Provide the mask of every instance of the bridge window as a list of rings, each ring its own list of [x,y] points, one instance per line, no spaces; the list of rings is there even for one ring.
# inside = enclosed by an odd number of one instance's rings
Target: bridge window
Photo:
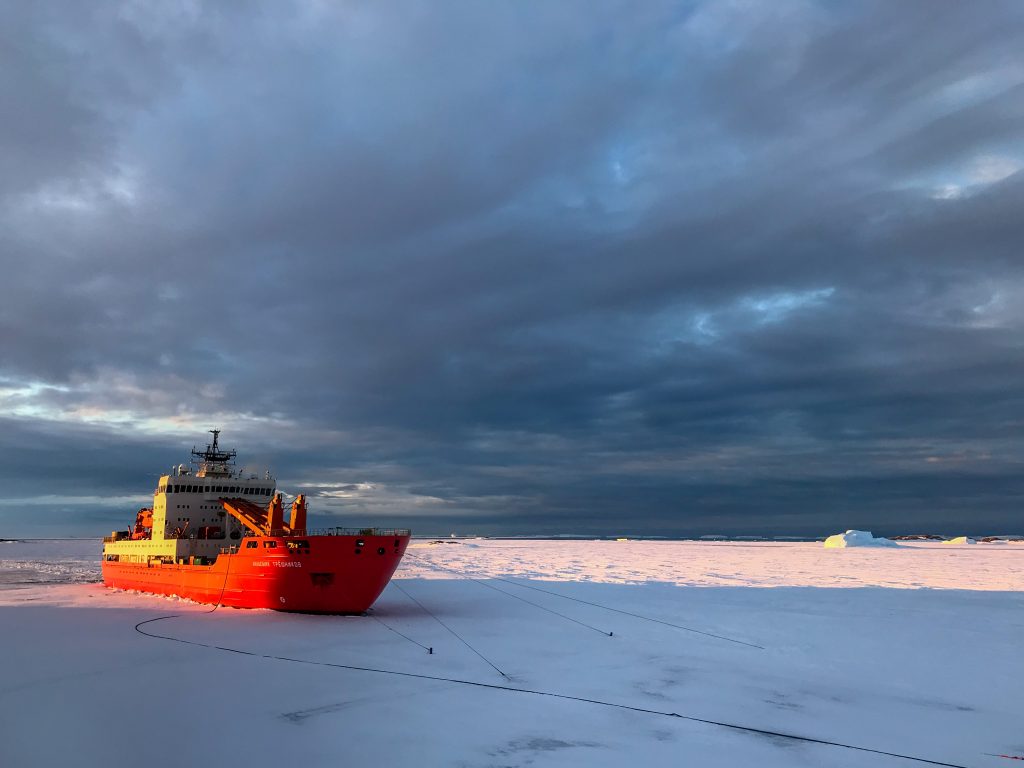
[[[257,548],[258,546],[258,542],[256,541],[249,541],[247,542],[246,543],[246,548]]]
[[[264,548],[272,549],[277,547],[277,542],[275,541],[265,541],[264,544]]]

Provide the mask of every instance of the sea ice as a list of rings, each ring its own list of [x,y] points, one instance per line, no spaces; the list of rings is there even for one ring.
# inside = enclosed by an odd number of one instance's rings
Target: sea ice
[[[544,768],[645,766],[899,768],[913,761],[693,722],[678,715],[861,746],[971,768],[1006,762],[985,754],[1022,754],[1024,656],[1018,641],[1024,582],[1024,547],[947,547],[933,541],[866,549],[838,557],[814,543],[481,540],[472,547],[415,544],[369,616],[316,616],[224,609],[105,589],[99,583],[75,583],[88,570],[99,576],[97,542],[25,542],[0,563],[0,653],[0,766],[16,768],[223,765],[271,768],[285,764],[315,768],[371,762],[376,767]],[[142,635],[134,625],[171,614],[140,629],[184,642]],[[971,674],[950,676],[942,671],[967,663]]]

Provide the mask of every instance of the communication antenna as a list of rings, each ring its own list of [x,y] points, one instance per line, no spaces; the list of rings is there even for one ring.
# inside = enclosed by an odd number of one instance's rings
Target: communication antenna
[[[237,454],[235,450],[221,450],[218,440],[221,429],[208,430],[213,436],[212,443],[208,444],[205,450],[199,451],[194,446],[191,452],[193,458],[192,463],[199,465],[200,469],[209,474],[215,474],[226,473],[230,474],[231,470],[230,466]]]

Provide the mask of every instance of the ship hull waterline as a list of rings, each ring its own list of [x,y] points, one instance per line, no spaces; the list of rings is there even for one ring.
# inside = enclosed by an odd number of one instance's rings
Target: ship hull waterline
[[[360,614],[370,608],[387,585],[398,566],[409,542],[409,535],[394,535],[278,537],[249,536],[241,541],[237,552],[219,555],[212,565],[163,562],[158,557],[146,562],[102,561],[103,582],[108,587],[190,599],[196,602],[239,608],[258,608],[292,612],[338,614]]]

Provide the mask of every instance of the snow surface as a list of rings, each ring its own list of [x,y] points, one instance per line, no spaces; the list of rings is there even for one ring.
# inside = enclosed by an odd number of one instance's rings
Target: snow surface
[[[887,549],[824,550],[819,543],[512,541],[475,540],[436,544],[417,541],[370,617],[323,617],[211,608],[179,600],[113,591],[83,580],[99,578],[97,542],[27,542],[0,549],[0,763],[4,766],[173,766],[203,764],[262,766],[669,766],[914,766],[907,760],[703,724],[656,713],[673,713],[830,740],[966,766],[1006,766],[995,754],[1024,755],[1024,652],[1024,547],[948,547],[926,541]],[[437,680],[433,677],[549,692],[634,707],[630,709]],[[202,644],[191,645],[139,635],[135,623],[168,615],[142,629]],[[321,666],[323,662],[428,676],[414,677]],[[759,646],[742,645],[680,626]],[[437,618],[472,645],[468,649]]]

